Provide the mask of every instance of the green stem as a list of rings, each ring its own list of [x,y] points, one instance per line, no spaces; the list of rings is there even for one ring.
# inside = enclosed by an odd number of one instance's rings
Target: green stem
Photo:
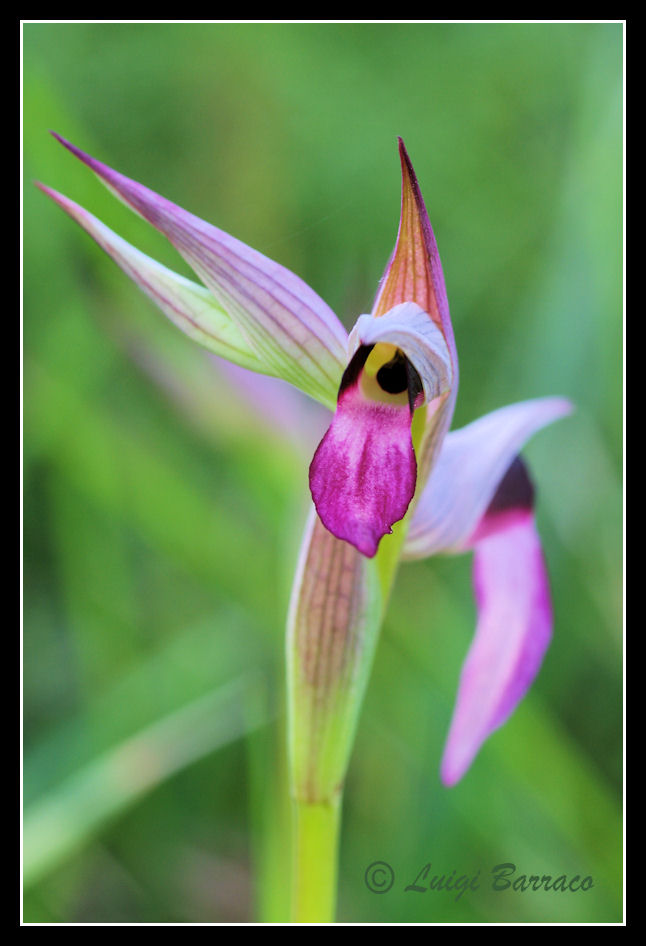
[[[337,880],[338,845],[341,807],[341,793],[330,803],[310,803],[302,801],[294,801],[294,817],[292,923],[334,923]]]

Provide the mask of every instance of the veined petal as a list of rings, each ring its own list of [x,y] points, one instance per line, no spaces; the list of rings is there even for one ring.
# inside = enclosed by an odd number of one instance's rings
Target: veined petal
[[[451,356],[442,332],[419,305],[413,302],[405,302],[397,305],[381,317],[366,315],[360,316],[348,339],[349,352],[351,357],[361,345],[370,346],[381,342],[392,344],[406,355],[418,373],[422,382],[426,403],[450,390],[452,382],[452,371]]]
[[[98,244],[120,267],[159,307],[170,320],[191,338],[209,350],[238,365],[259,372],[264,372],[265,368],[236,325],[206,288],[174,272],[141,252],[111,230],[81,206],[52,189],[38,183],[38,187],[49,196],[90,234]]]
[[[571,412],[573,406],[564,398],[543,398],[510,405],[495,411],[446,436],[440,454],[422,494],[416,504],[404,550],[404,559],[423,558],[441,552],[458,552],[463,550],[486,510],[505,472],[526,441],[541,428]]]
[[[60,142],[93,170],[115,195],[163,233],[192,267],[238,327],[268,373],[283,378],[327,405],[333,404],[340,377],[345,365],[346,331],[330,308],[304,281],[281,265],[145,187],[117,172],[55,135]]]
[[[518,459],[511,466],[472,539],[475,546],[473,574],[478,616],[476,633],[462,670],[456,705],[441,766],[442,781],[448,786],[455,784],[465,773],[483,742],[493,731],[504,723],[527,691],[539,669],[552,634],[552,614],[547,573],[531,507],[533,491],[522,461]]]

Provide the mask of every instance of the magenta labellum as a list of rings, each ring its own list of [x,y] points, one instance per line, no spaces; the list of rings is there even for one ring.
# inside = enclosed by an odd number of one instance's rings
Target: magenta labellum
[[[415,490],[417,468],[411,436],[411,422],[415,400],[421,396],[421,380],[400,350],[381,356],[389,359],[370,375],[367,363],[378,353],[374,347],[360,346],[342,379],[336,414],[310,465],[310,489],[321,520],[336,537],[351,542],[366,556],[374,557],[381,537],[392,531],[391,525],[404,517]],[[371,397],[369,387],[376,389]]]

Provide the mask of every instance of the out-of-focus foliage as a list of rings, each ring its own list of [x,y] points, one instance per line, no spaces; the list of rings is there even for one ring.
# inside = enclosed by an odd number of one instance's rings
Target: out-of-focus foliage
[[[539,435],[526,452],[539,489],[538,518],[551,575],[556,619],[554,640],[536,685],[507,726],[492,737],[461,784],[447,792],[437,771],[462,661],[475,623],[468,556],[403,566],[382,635],[347,784],[341,862],[339,919],[351,921],[618,921],[621,916],[621,197],[621,25],[247,24],[96,24],[24,25],[24,667],[25,921],[232,921],[285,919],[290,815],[283,800],[283,627],[307,497],[307,466],[322,420],[297,404],[279,431],[268,421],[266,400],[248,393],[173,328],[77,227],[31,185],[36,177],[78,201],[143,250],[185,274],[189,271],[162,237],[120,205],[46,133],[49,128],[295,270],[350,324],[368,308],[394,242],[400,208],[396,135],[403,136],[417,171],[442,255],[462,371],[456,425],[514,400],[555,393],[571,397],[578,413]],[[520,874],[591,875],[595,887],[586,893],[491,891],[491,868],[512,861]],[[432,873],[480,874],[480,888],[462,895],[404,890],[429,861]],[[377,859],[391,863],[397,879],[389,893],[376,897],[364,884],[364,869]]]

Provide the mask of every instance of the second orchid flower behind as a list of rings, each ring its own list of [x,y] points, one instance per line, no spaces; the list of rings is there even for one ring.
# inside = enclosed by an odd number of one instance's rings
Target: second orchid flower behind
[[[329,813],[337,811],[357,720],[379,631],[399,560],[472,550],[478,618],[476,633],[464,665],[441,769],[443,783],[451,786],[464,775],[484,740],[509,717],[537,674],[551,636],[552,620],[548,580],[535,524],[533,486],[519,453],[529,436],[572,410],[568,400],[550,397],[507,406],[449,434],[458,387],[458,361],[439,253],[413,168],[401,138],[402,197],[399,233],[370,314],[361,315],[349,335],[327,304],[297,276],[241,242],[112,169],[57,136],[60,142],[91,168],[116,196],[165,234],[205,284],[190,282],[136,250],[83,208],[48,187],[38,185],[77,221],[180,329],[209,350],[245,368],[284,379],[336,413],[310,464],[309,479],[314,506],[305,534],[291,602],[287,641],[291,783],[298,810],[297,861],[312,863],[335,838],[325,829]],[[298,917],[320,919],[322,898],[335,899],[324,879],[297,870]]]

